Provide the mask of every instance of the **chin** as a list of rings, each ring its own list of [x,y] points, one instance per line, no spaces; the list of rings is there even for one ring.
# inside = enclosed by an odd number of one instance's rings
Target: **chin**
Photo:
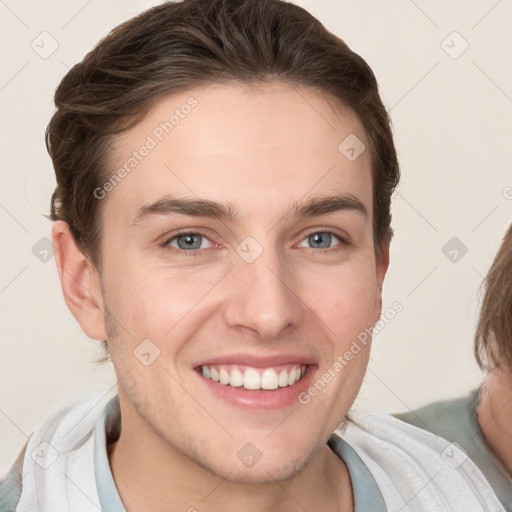
[[[311,456],[296,456],[296,458],[289,458],[285,461],[277,459],[276,455],[272,454],[271,460],[267,459],[262,455],[260,460],[242,462],[237,459],[235,464],[223,465],[222,467],[202,466],[207,470],[223,478],[229,482],[241,484],[269,484],[289,479],[302,471],[311,460]]]

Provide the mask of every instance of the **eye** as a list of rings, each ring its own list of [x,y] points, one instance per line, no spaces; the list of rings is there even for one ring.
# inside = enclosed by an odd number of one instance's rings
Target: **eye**
[[[316,249],[334,249],[340,245],[343,245],[344,241],[337,235],[329,231],[318,231],[311,233],[307,236],[304,239],[299,245],[300,247],[304,247],[303,243],[308,243],[312,244],[309,248]],[[338,241],[339,243],[333,246],[332,243]]]
[[[187,232],[178,234],[166,240],[162,244],[162,246],[170,246],[182,251],[189,252],[196,251],[208,248],[214,244],[204,235],[200,233],[192,232]],[[206,244],[202,243],[206,241]],[[211,245],[206,245],[209,243]]]

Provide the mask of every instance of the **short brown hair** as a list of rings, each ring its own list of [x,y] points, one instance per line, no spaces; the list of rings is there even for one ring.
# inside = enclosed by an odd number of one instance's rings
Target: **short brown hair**
[[[168,2],[150,9],[118,26],[66,74],[55,92],[56,111],[47,128],[45,141],[55,169],[57,184],[51,203],[51,219],[66,221],[77,244],[95,265],[100,269],[101,225],[101,203],[93,193],[113,171],[109,166],[107,156],[116,134],[128,130],[142,120],[156,101],[171,93],[210,83],[233,82],[248,84],[276,81],[308,87],[337,100],[354,111],[362,123],[370,145],[373,178],[374,222],[373,231],[377,254],[381,244],[391,239],[391,196],[399,180],[399,167],[388,114],[380,98],[375,76],[366,62],[304,9],[281,0],[185,0],[181,2]]]
[[[485,292],[483,297],[480,315],[475,336],[475,356],[480,367],[487,370],[495,368],[502,368],[508,371],[512,371],[512,225],[511,223],[484,281]]]

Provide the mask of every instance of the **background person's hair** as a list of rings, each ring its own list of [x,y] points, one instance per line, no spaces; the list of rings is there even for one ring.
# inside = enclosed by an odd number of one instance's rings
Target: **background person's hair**
[[[483,284],[485,288],[478,325],[475,335],[475,355],[480,368],[488,370],[498,368],[508,371],[512,371],[512,223],[502,241],[502,242],[489,271],[486,276]]]
[[[374,208],[374,236],[377,254],[381,243],[391,239],[391,196],[399,180],[399,166],[392,136],[388,114],[380,98],[376,78],[366,62],[303,8],[278,0],[186,0],[182,2],[168,2],[150,9],[117,27],[66,74],[55,93],[56,111],[47,127],[46,144],[54,165],[57,183],[51,202],[51,219],[66,221],[75,240],[85,255],[101,270],[101,207],[106,200],[97,200],[93,193],[114,171],[108,157],[115,135],[129,129],[142,120],[156,101],[171,93],[210,83],[237,82],[243,84],[255,84],[275,81],[312,88],[349,106],[359,117],[369,141],[372,161]]]

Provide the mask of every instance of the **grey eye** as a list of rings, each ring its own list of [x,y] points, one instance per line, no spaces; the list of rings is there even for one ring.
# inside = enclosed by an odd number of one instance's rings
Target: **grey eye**
[[[336,244],[332,243],[336,241],[340,242],[340,240],[337,236],[330,232],[326,231],[312,233],[305,238],[303,242],[301,242],[301,246],[304,247],[304,242],[308,243],[307,247],[315,249],[322,249],[329,248]]]
[[[205,237],[203,235],[199,234],[186,233],[186,234],[177,235],[171,240],[170,245],[172,245],[175,241],[177,244],[177,248],[184,250],[197,250],[201,248],[202,242]]]

